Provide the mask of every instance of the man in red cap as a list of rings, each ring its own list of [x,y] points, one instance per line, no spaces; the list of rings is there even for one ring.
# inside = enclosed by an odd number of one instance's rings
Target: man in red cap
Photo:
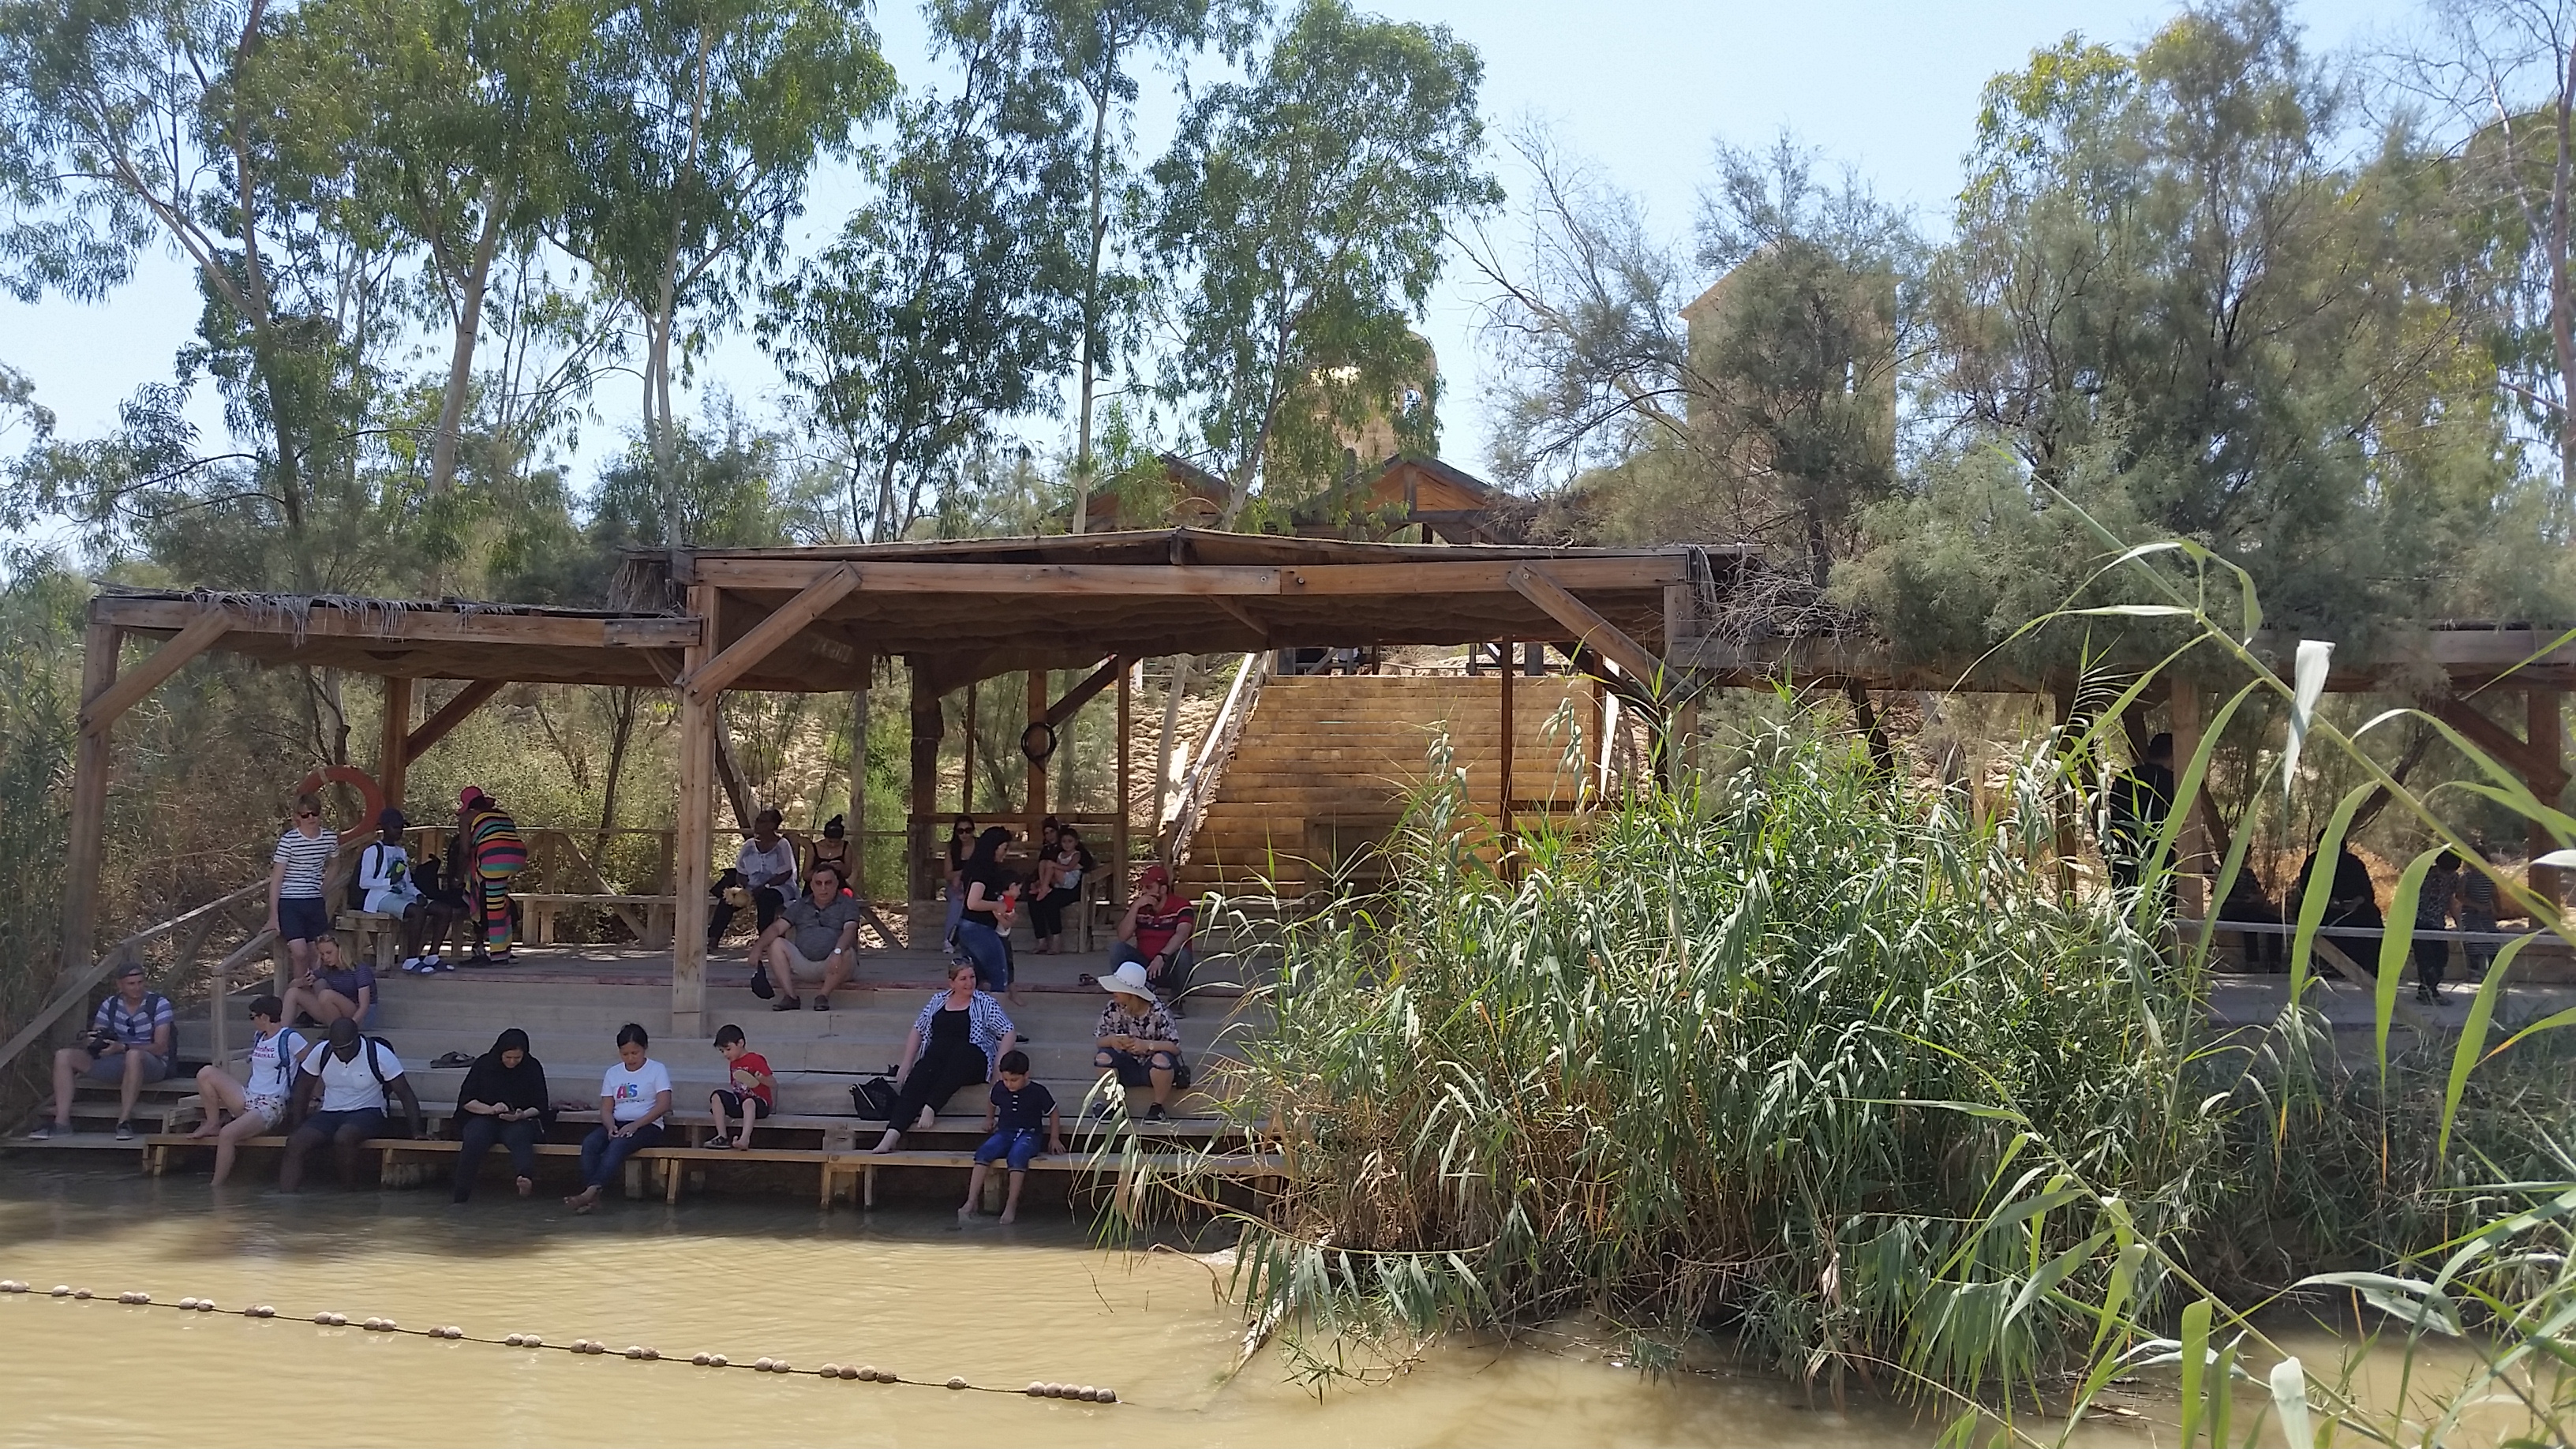
[[[1147,868],[1141,875],[1109,952],[1112,968],[1129,963],[1139,964],[1173,1018],[1186,1015],[1182,999],[1196,960],[1189,946],[1194,930],[1194,904],[1173,888],[1168,868],[1158,864]]]

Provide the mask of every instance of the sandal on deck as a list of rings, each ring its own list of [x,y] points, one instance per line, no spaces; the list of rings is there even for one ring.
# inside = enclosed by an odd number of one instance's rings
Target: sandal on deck
[[[775,1012],[797,1011],[802,1009],[802,1002],[800,998],[793,996],[782,996],[774,1002],[771,1009]]]

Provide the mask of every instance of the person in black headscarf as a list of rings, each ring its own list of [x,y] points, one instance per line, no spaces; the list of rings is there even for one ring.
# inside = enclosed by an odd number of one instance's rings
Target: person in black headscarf
[[[535,1145],[544,1137],[552,1113],[543,1066],[530,1054],[529,1035],[515,1027],[501,1031],[491,1050],[475,1061],[458,1092],[458,1110],[461,1143],[453,1185],[453,1201],[463,1203],[470,1198],[483,1156],[496,1142],[506,1146],[511,1155],[518,1193],[525,1198],[534,1191]]]

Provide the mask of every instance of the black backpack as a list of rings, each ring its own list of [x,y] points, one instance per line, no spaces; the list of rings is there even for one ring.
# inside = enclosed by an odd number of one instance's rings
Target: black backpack
[[[890,1121],[898,1093],[894,1084],[888,1076],[878,1075],[850,1087],[855,1115],[866,1120]]]

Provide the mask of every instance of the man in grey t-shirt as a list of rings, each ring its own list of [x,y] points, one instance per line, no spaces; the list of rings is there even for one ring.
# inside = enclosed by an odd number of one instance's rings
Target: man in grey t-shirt
[[[844,892],[839,867],[828,860],[815,863],[802,893],[790,902],[754,945],[754,962],[765,960],[781,991],[772,1010],[800,1010],[802,1000],[794,994],[798,979],[822,978],[813,1006],[818,1011],[829,1010],[830,993],[849,979],[854,967],[854,941],[862,910],[854,897]]]

